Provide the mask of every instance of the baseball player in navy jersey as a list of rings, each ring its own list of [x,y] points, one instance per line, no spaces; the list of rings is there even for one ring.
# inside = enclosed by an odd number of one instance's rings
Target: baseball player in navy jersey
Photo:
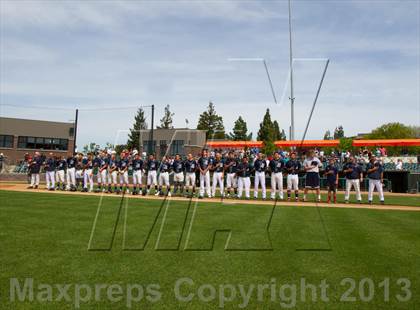
[[[46,180],[46,185],[47,189],[52,191],[55,190],[55,171],[56,163],[53,153],[49,153],[49,157],[47,158],[45,162]]]
[[[42,160],[39,152],[35,152],[35,154],[31,161],[29,163],[29,170],[31,177],[31,182],[29,187],[27,188],[31,189],[33,188],[37,189],[39,185],[40,179],[40,172],[42,164]]]
[[[112,193],[112,189],[115,191],[117,191],[117,184],[118,168],[117,164],[118,164],[115,151],[112,151],[110,161],[109,159],[108,172],[108,193]]]
[[[300,163],[296,158],[296,153],[292,151],[289,161],[287,161],[286,166],[286,170],[288,174],[287,177],[287,189],[288,201],[290,201],[291,195],[291,191],[294,190],[295,194],[295,200],[298,201],[299,199],[299,182],[298,173],[301,168],[301,164]]]
[[[57,189],[60,189],[65,190],[66,186],[65,181],[65,171],[67,167],[67,163],[64,157],[64,156],[60,157],[57,157],[56,164],[56,181]]]
[[[327,203],[330,203],[331,199],[331,193],[333,193],[333,202],[336,203],[336,194],[338,183],[339,178],[337,166],[336,168],[335,163],[335,159],[336,158],[332,157],[329,159],[329,163],[326,167],[325,171],[325,175],[327,179],[328,193]]]
[[[212,162],[211,167],[212,172],[213,170],[212,191],[212,196],[215,197],[216,195],[216,189],[218,184],[219,186],[220,194],[223,198],[224,196],[224,161],[222,157],[220,152],[216,152],[215,157]]]
[[[107,174],[108,172],[109,158],[106,152],[102,151],[99,156],[97,162],[98,166],[97,177],[98,187],[98,191],[106,191],[106,190],[108,186],[108,178]]]
[[[361,199],[360,184],[363,180],[363,176],[361,168],[358,166],[353,156],[350,156],[349,161],[343,167],[343,173],[345,174],[346,180],[346,182],[345,203],[348,203],[350,194],[351,188],[354,187],[356,192],[356,197],[359,203],[361,203]]]
[[[83,154],[79,153],[76,157],[77,157],[76,169],[75,173],[76,181],[76,191],[79,187],[80,184],[83,190],[84,187],[83,185],[84,183],[84,171],[83,158]]]
[[[250,189],[251,183],[250,178],[252,169],[253,169],[252,165],[248,162],[248,159],[245,155],[242,159],[242,162],[238,165],[237,172],[236,171],[238,178],[238,198],[242,198],[243,191],[245,190],[245,197],[246,199],[250,199]]]
[[[210,174],[209,170],[210,168],[210,163],[211,165],[210,159],[208,156],[208,152],[205,148],[202,152],[202,156],[199,158],[198,163],[198,167],[200,174],[200,189],[199,198],[203,198],[204,196],[205,191],[210,199],[211,195]]]
[[[376,161],[376,160],[375,156],[371,156],[369,163],[367,164],[366,171],[369,181],[368,200],[369,204],[372,204],[373,194],[375,188],[376,188],[379,194],[379,196],[381,204],[384,204],[383,181],[383,168],[379,161]]]
[[[133,190],[132,194],[135,195],[142,193],[142,178],[143,166],[144,164],[142,159],[141,158],[139,153],[136,150],[132,152],[134,157],[132,160],[131,164],[133,172]]]
[[[118,170],[120,185],[118,193],[121,192],[126,191],[124,192],[129,193],[129,183],[128,172],[129,164],[128,153],[125,149],[120,155],[120,159],[118,162]]]
[[[171,171],[171,164],[169,160],[166,156],[163,156],[162,160],[159,166],[159,179],[158,177],[159,188],[155,195],[162,195],[164,194],[162,190],[163,185],[165,185],[166,189],[166,195],[171,196],[169,174]]]
[[[76,188],[76,181],[75,172],[77,164],[77,158],[75,153],[73,156],[69,156],[67,159],[67,172],[66,170],[67,185],[66,189],[74,191]]]
[[[190,197],[192,197],[195,193],[196,179],[197,163],[192,154],[191,153],[187,155],[187,159],[184,163],[185,171],[185,175],[186,183],[185,181],[186,191],[186,195]],[[191,195],[190,192],[190,188],[191,190]]]
[[[147,193],[148,195],[150,191],[150,187],[153,185],[155,189],[155,193],[158,193],[157,180],[157,171],[159,167],[159,162],[155,159],[153,154],[150,154],[148,160],[146,164],[147,176]]]
[[[254,198],[257,199],[258,197],[258,192],[259,184],[261,184],[262,194],[262,198],[266,200],[266,194],[265,177],[265,173],[267,169],[267,162],[266,162],[264,154],[260,153],[258,153],[256,159],[254,163],[254,170],[255,174],[254,183]]]
[[[82,162],[83,168],[83,178],[84,182],[83,185],[83,190],[81,191],[88,192],[92,192],[94,183],[93,180],[93,157],[90,153],[87,157],[83,158]],[[89,184],[89,191],[88,188],[88,182]]]
[[[283,191],[283,178],[282,171],[284,167],[284,163],[278,152],[275,152],[272,160],[270,161],[269,166],[271,174],[271,199],[276,199],[277,193],[279,194],[279,198],[282,199],[284,198]]]
[[[321,199],[320,192],[320,182],[319,169],[322,165],[321,161],[316,157],[314,151],[310,150],[308,157],[304,161],[303,165],[306,173],[305,184],[304,192],[303,201],[306,201],[307,197],[307,193],[309,189],[316,189],[317,199],[319,203]]]
[[[228,157],[225,162],[226,180],[227,193],[227,197],[230,197],[230,194],[232,190],[236,196],[237,192],[237,176],[236,174],[239,163],[237,158],[236,158],[234,153],[231,150],[228,155]]]
[[[174,160],[172,164],[172,168],[174,172],[174,188],[173,193],[176,194],[179,187],[181,195],[183,194],[184,174],[184,163],[181,159],[180,155],[176,154]]]

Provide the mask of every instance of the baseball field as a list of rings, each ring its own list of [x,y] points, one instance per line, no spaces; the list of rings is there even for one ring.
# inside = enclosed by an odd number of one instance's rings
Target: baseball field
[[[304,309],[414,309],[420,306],[420,195],[386,195],[386,205],[336,205],[330,208],[326,204],[221,200],[171,199],[92,194],[25,191],[18,187],[2,185],[0,192],[0,309],[127,309],[212,309],[221,308],[272,309],[291,308]]]

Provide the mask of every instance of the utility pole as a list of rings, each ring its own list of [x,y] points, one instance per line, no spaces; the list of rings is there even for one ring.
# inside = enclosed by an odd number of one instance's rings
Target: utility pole
[[[77,135],[78,119],[78,110],[77,108],[75,114],[74,131],[74,140],[73,151],[73,155],[76,151],[76,145]]]
[[[151,129],[150,134],[149,149],[149,153],[153,153],[153,148],[154,130],[154,105],[152,105],[151,108]]]
[[[290,139],[293,140],[295,139],[294,112],[294,103],[295,97],[294,99],[293,78],[293,64],[292,43],[292,31],[291,12],[291,0],[288,1],[289,17],[289,48],[290,54],[289,52],[290,60],[290,94],[291,114],[290,138]]]

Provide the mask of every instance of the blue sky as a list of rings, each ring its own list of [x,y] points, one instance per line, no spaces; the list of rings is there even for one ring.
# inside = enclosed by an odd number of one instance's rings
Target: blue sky
[[[215,103],[217,112],[223,116],[226,129],[230,131],[235,120],[241,115],[255,136],[266,108],[270,108],[272,115],[288,133],[290,122],[290,108],[287,89],[288,59],[288,25],[286,1],[4,1],[0,1],[0,96],[2,116],[68,121],[74,119],[72,108],[98,108],[100,111],[80,111],[79,145],[94,141],[100,144],[107,142],[125,142],[125,131],[131,126],[136,108],[120,108],[156,104],[156,120],[161,118],[164,106],[169,104],[174,114],[174,126],[183,128],[187,117],[191,128],[195,127],[199,115],[211,100]],[[342,124],[347,135],[367,132],[384,122],[397,121],[412,125],[420,124],[420,19],[420,5],[418,1],[295,1],[293,5],[294,53],[295,58],[329,58],[331,62],[307,138],[321,138],[326,130]],[[322,61],[295,61],[296,137],[301,137],[323,68]],[[278,98],[284,98],[278,105],[273,102],[263,66],[257,62],[231,62],[228,58],[259,57],[267,59]],[[19,104],[25,108],[9,107]]]

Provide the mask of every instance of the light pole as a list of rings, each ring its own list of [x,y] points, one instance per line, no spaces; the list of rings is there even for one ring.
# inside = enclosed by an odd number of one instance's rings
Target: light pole
[[[289,46],[290,76],[290,94],[291,114],[290,138],[290,140],[294,140],[295,138],[294,129],[295,131],[294,120],[294,100],[295,100],[294,96],[293,81],[293,63],[292,42],[292,33],[291,12],[291,0],[288,1],[289,21]]]

